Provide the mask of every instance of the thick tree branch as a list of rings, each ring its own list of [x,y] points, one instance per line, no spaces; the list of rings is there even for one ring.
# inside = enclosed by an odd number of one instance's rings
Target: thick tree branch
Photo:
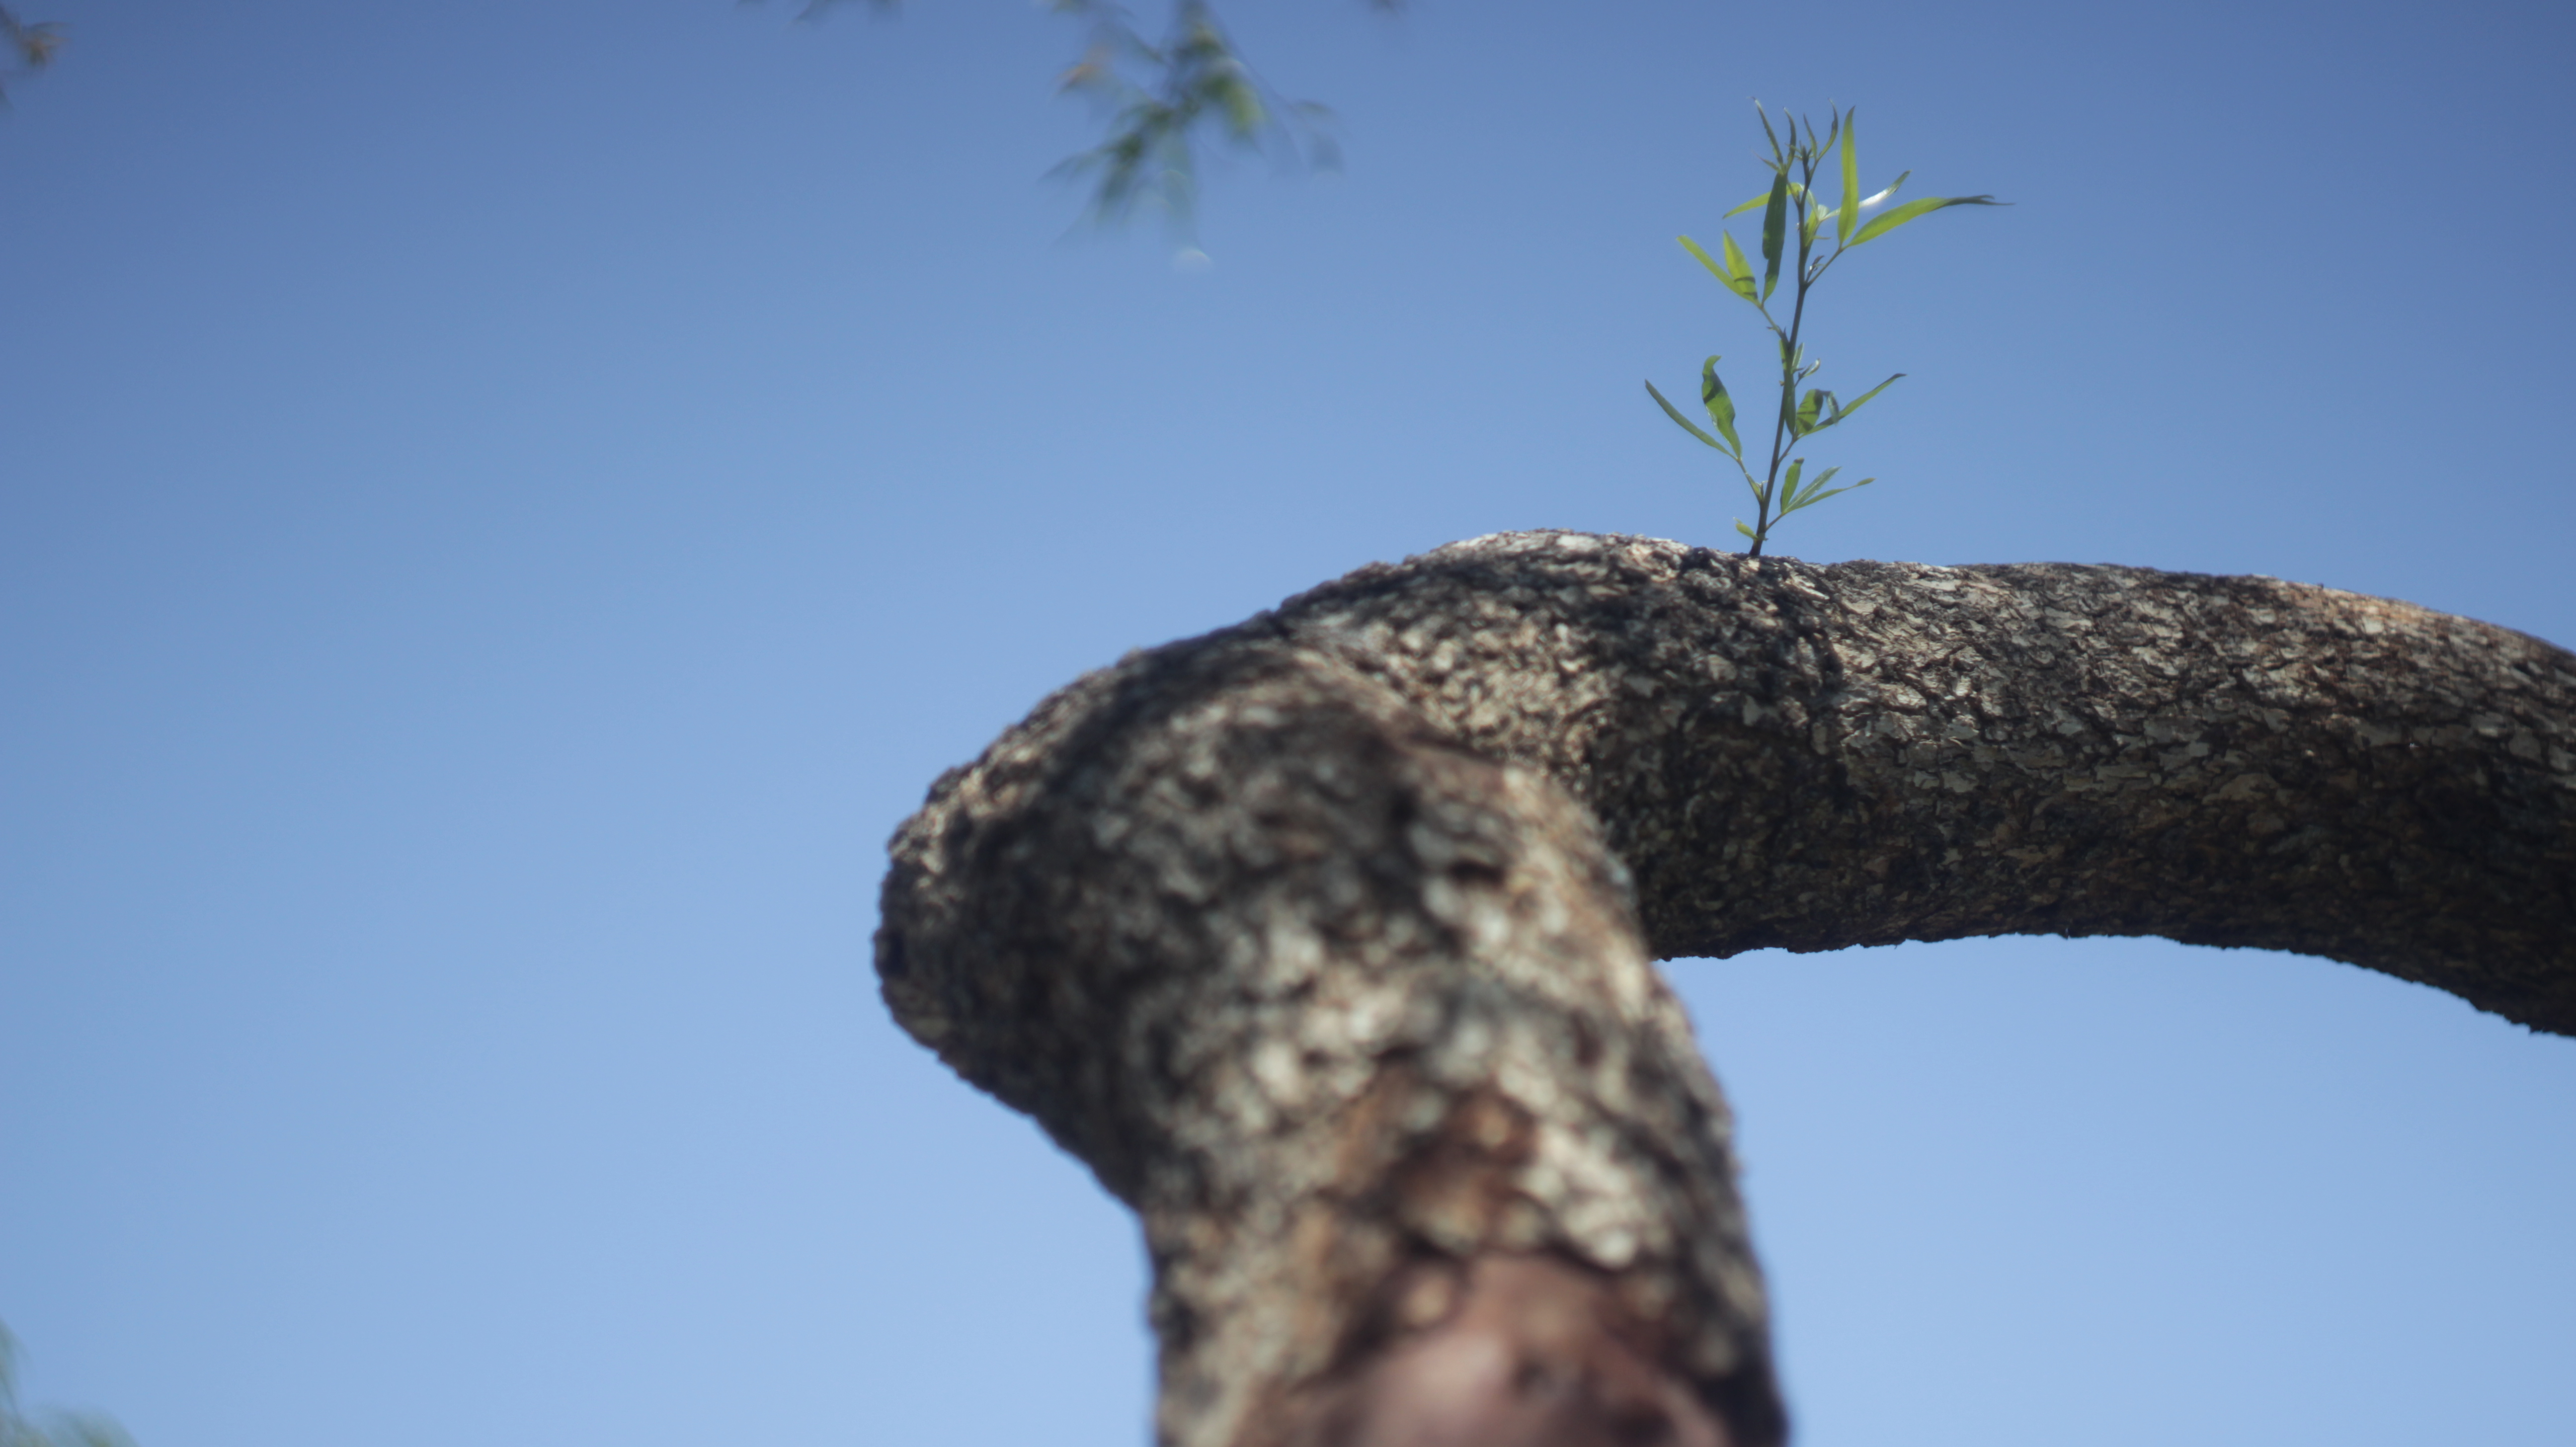
[[[945,775],[895,841],[877,962],[897,1018],[970,1080],[1033,1115],[1141,1213],[1156,1271],[1165,1440],[1180,1447],[1475,1441],[1772,1443],[1782,1436],[1760,1289],[1734,1188],[1726,1110],[1649,958],[2014,933],[2138,934],[2317,953],[2437,986],[2534,1028],[2576,1034],[2576,658],[2534,638],[2402,604],[2294,584],[2101,567],[1804,566],[1638,539],[1551,533],[1495,536],[1352,575],[1232,629],[1134,656],[1059,693],[967,769]]]

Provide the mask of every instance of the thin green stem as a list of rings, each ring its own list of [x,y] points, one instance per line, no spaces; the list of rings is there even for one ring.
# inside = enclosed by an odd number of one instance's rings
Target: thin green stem
[[[1782,338],[1783,391],[1766,481],[1757,495],[1757,518],[1748,557],[1760,558],[1776,499],[1780,469],[1790,450],[1789,431],[1796,405],[1797,370],[1805,300],[1815,279],[1808,274],[1814,241],[1805,224],[1813,189],[1817,154],[1811,130],[1807,147],[1797,146],[1793,122],[1789,162],[1802,165],[1800,205],[1794,222],[1799,240],[1796,270],[1796,288],[1791,325]],[[1776,335],[1780,331],[1777,322],[1772,323]]]

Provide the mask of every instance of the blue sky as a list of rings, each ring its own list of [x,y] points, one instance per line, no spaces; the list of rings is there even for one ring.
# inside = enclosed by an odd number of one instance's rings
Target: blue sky
[[[1347,169],[1301,178],[1252,159],[1211,174],[1194,273],[1155,231],[1077,231],[1080,192],[1039,178],[1095,132],[1050,86],[1080,35],[1018,2],[922,0],[891,21],[699,0],[381,5],[25,2],[72,38],[0,124],[0,1316],[25,1340],[31,1398],[114,1411],[148,1447],[734,1440],[1139,1443],[1150,1380],[1134,1230],[1079,1169],[892,1029],[866,966],[883,840],[929,784],[1054,687],[1130,648],[1220,626],[1346,569],[1494,530],[1552,525],[1726,543],[1738,497],[1642,394],[1765,343],[1675,244],[1761,184],[1750,103],[1860,105],[1867,179],[2018,204],[1935,216],[1857,255],[1817,293],[1811,348],[1846,392],[1909,372],[1826,457],[1883,481],[1791,521],[1777,548],[1812,560],[2087,561],[2279,576],[2401,598],[2576,642],[2566,416],[2575,14],[2546,4],[1481,4],[1221,6],[1274,85],[1339,111]],[[1673,967],[1739,1113],[1802,1443],[2564,1443],[2576,1436],[2576,1041],[2533,1037],[2442,996],[2313,959],[2033,938]]]

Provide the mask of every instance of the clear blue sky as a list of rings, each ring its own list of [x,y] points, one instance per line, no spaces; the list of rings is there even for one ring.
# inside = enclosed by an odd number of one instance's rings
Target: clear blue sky
[[[890,22],[702,0],[382,3],[22,0],[72,39],[0,125],[0,1312],[26,1343],[31,1398],[116,1412],[148,1447],[1144,1441],[1150,1364],[1133,1227],[1078,1168],[891,1028],[867,967],[882,841],[929,784],[1055,686],[1134,647],[1219,626],[1356,565],[1495,530],[1552,525],[1726,543],[1737,497],[1641,392],[1765,344],[1674,242],[1761,184],[1750,104],[1859,103],[1869,179],[2020,203],[1933,217],[1856,256],[1819,292],[1813,349],[1848,392],[1907,370],[1829,457],[1884,480],[1792,521],[1779,546],[1809,560],[2072,561],[2268,574],[2404,598],[2576,643],[2569,415],[2575,10],[2545,3],[1422,4],[1389,22],[1352,0],[1226,4],[1234,30],[1279,88],[1340,110],[1347,172],[1303,180],[1252,160],[1212,176],[1195,274],[1151,231],[1066,237],[1080,194],[1037,178],[1094,131],[1048,88],[1080,37],[1017,0],[922,0]],[[2533,1037],[2442,996],[2313,959],[2039,939],[1674,966],[1740,1114],[1793,1401],[1807,1446],[2576,1442],[2576,1041]]]

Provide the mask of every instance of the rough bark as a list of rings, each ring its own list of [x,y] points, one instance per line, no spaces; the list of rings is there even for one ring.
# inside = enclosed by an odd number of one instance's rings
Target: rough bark
[[[2071,566],[1802,565],[1631,538],[1542,533],[1489,537],[1348,576],[1234,628],[1132,656],[1059,692],[966,769],[949,772],[895,840],[876,960],[895,1015],[966,1078],[1033,1116],[1143,1218],[1162,1353],[1161,1440],[1176,1447],[1474,1442],[1772,1444],[1785,1436],[1721,1099],[1650,959],[2015,933],[2130,934],[2317,953],[2442,988],[2532,1028],[2576,1034],[2576,656],[2524,635],[2405,604],[2277,581]]]

